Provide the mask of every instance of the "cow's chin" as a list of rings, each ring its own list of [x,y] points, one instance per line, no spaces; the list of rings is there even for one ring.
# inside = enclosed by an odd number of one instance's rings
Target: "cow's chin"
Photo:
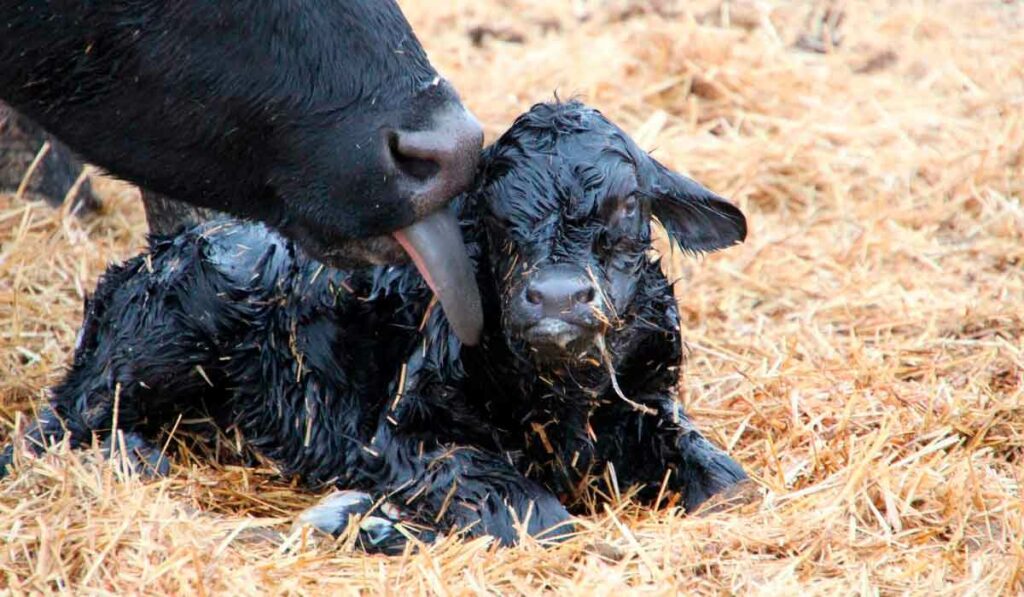
[[[375,265],[383,265],[404,263],[409,261],[409,257],[398,242],[390,235],[383,235],[359,239],[349,239],[330,246],[324,246],[314,242],[302,242],[302,249],[311,257],[332,267],[350,269]]]

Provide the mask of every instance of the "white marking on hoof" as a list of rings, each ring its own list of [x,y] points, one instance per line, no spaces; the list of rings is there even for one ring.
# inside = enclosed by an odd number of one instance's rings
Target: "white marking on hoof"
[[[317,504],[300,513],[296,520],[296,526],[308,525],[326,533],[334,535],[344,530],[352,514],[362,514],[369,510],[373,503],[371,496],[364,492],[352,490],[343,490],[328,495]]]
[[[360,530],[364,532],[367,538],[372,545],[378,545],[386,540],[390,539],[395,531],[393,521],[383,518],[375,516],[368,516],[359,522]]]

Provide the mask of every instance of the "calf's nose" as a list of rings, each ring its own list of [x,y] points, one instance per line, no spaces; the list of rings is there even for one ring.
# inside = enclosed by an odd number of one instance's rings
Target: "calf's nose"
[[[590,311],[596,307],[597,290],[592,280],[582,269],[569,266],[552,266],[539,271],[532,277],[525,290],[525,300],[536,309],[540,309],[544,317],[567,320],[576,323],[579,315],[585,316],[592,315]]]
[[[531,275],[520,296],[518,308],[512,312],[529,324],[524,333],[524,337],[538,353],[557,357],[587,349],[593,342],[602,324],[600,297],[595,282],[582,268],[566,265],[546,266]]]

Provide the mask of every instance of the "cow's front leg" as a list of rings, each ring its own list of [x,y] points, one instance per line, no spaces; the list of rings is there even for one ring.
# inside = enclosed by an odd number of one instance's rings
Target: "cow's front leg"
[[[740,465],[720,448],[713,444],[696,429],[681,405],[670,394],[641,397],[639,402],[652,409],[653,413],[639,412],[622,403],[614,404],[598,410],[592,422],[598,439],[597,444],[598,459],[614,466],[620,486],[640,486],[640,499],[653,500],[658,493],[668,474],[667,490],[681,493],[686,510],[692,512],[713,496],[727,493],[749,478]]]
[[[0,103],[0,192],[21,192],[31,198],[45,199],[52,207],[59,207],[67,199],[72,201],[71,210],[84,212],[97,210],[100,201],[94,194],[83,163],[62,143],[33,122],[5,104]]]

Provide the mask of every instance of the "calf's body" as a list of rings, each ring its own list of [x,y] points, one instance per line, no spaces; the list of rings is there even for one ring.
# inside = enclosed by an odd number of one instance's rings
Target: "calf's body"
[[[483,182],[455,203],[482,293],[485,318],[481,342],[472,348],[459,342],[419,273],[411,266],[383,266],[346,270],[326,268],[263,226],[222,220],[151,242],[150,252],[108,270],[89,303],[70,374],[54,389],[51,406],[28,431],[37,445],[66,434],[75,445],[109,433],[117,396],[117,422],[139,464],[161,470],[167,465],[146,438],[192,406],[206,405],[224,424],[235,425],[250,444],[311,486],[329,484],[358,493],[327,503],[309,519],[336,531],[355,510],[363,514],[378,497],[389,501],[384,524],[367,529],[367,547],[393,550],[404,540],[391,523],[402,519],[426,539],[438,531],[461,530],[515,542],[520,522],[529,534],[556,536],[571,529],[569,505],[612,466],[620,487],[640,486],[639,498],[652,501],[664,481],[689,510],[746,478],[739,465],[699,433],[674,397],[683,350],[672,286],[647,253],[652,210],[684,249],[709,250],[741,240],[746,228],[739,211],[693,182],[662,168],[598,113],[574,102],[536,106],[485,153]]]

